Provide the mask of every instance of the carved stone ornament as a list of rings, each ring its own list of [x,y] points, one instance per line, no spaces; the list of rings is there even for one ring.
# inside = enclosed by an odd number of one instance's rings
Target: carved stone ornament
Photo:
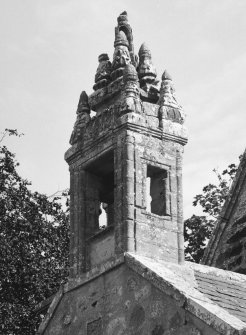
[[[178,108],[180,108],[180,106],[177,102],[175,94],[175,90],[173,85],[171,76],[170,76],[166,70],[165,70],[162,76],[162,81],[160,91],[160,96],[158,104],[161,106],[170,106]]]
[[[139,85],[139,81],[137,73],[135,68],[132,64],[128,64],[125,68],[123,74],[124,89],[124,93],[125,97],[121,105],[121,114],[132,112],[141,113],[142,107],[141,100],[140,102]]]
[[[73,131],[71,135],[69,143],[72,145],[79,141],[82,137],[84,128],[89,121],[90,119],[90,107],[88,101],[88,97],[85,91],[82,91],[79,101],[77,111],[77,119],[75,123]]]
[[[132,64],[136,67],[137,65],[137,57],[134,53],[133,37],[132,30],[132,29],[128,21],[128,16],[126,11],[125,11],[121,13],[117,19],[118,23],[118,29],[124,31],[124,34],[125,32],[129,44],[128,47]]]
[[[129,46],[128,41],[124,32],[117,29],[116,27],[115,36],[115,41],[114,43],[115,49],[113,57],[112,68],[113,72],[112,73],[112,79],[114,80],[119,77],[123,75],[123,70],[126,65],[131,63],[131,59],[128,47]]]
[[[113,69],[118,69],[116,68],[124,67],[128,64],[130,64],[130,57],[129,52],[127,47],[123,46],[117,46],[114,53],[113,63],[112,65]]]
[[[110,80],[111,78],[111,63],[109,60],[108,54],[104,54],[106,53],[102,54],[98,57],[99,64],[96,72],[95,79],[95,84],[93,87],[94,90],[96,90],[106,86]]]
[[[160,97],[158,103],[160,105],[159,114],[160,123],[160,127],[162,127],[162,120],[164,119],[168,119],[182,124],[184,123],[185,115],[182,108],[177,102],[175,94],[175,90],[172,81],[172,79],[168,72],[165,70],[162,76],[162,81],[160,91]]]
[[[87,113],[90,114],[90,107],[88,101],[88,96],[86,92],[84,91],[83,90],[80,96],[78,105],[77,110],[77,114],[83,113]]]
[[[128,21],[128,16],[126,11],[125,11],[121,13],[117,19],[119,25],[122,24],[126,24]]]
[[[152,62],[152,59],[150,50],[147,45],[144,43],[140,46],[139,53],[139,60],[138,73],[140,81],[140,85],[141,87],[148,83],[150,84],[155,83],[155,79],[157,75],[156,70]]]

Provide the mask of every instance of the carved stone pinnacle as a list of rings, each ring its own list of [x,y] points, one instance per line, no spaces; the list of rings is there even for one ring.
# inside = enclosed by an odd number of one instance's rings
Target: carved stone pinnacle
[[[139,60],[138,73],[140,81],[140,86],[142,87],[146,86],[146,90],[147,88],[146,84],[153,84],[157,75],[156,70],[152,62],[150,49],[149,48],[146,44],[147,43],[143,43],[140,48],[139,51]]]
[[[90,107],[88,101],[88,96],[86,92],[85,91],[81,91],[83,92],[81,93],[79,101],[77,110],[77,114],[84,113],[90,114]]]
[[[94,91],[98,89],[106,86],[110,80],[111,76],[111,63],[109,60],[108,54],[104,53],[100,55],[99,55],[98,59],[99,63],[96,73],[95,78],[95,84],[93,87]]]

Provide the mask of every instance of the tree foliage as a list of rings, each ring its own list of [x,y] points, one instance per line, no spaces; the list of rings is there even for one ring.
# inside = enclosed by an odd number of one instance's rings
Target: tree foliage
[[[199,194],[194,197],[193,206],[201,206],[202,210],[206,215],[200,216],[194,215],[185,221],[184,224],[185,251],[187,260],[199,263],[204,253],[205,248],[213,230],[215,222],[218,217],[229,191],[232,182],[237,170],[237,166],[234,164],[230,164],[227,169],[223,170],[221,174],[217,169],[213,170],[217,177],[217,184],[209,184],[204,187],[201,194]]]
[[[65,210],[60,197],[56,196],[50,199],[45,195],[29,190],[30,183],[19,175],[17,171],[18,164],[13,153],[5,146],[0,146],[0,249],[0,303],[1,307],[0,324],[0,333],[6,335],[35,334],[36,327],[40,320],[40,316],[33,313],[37,304],[57,291],[60,285],[66,281],[68,265],[68,201],[66,204],[67,210]],[[16,130],[6,129],[1,140],[7,135],[13,135],[20,136]],[[61,196],[68,198],[66,193]]]

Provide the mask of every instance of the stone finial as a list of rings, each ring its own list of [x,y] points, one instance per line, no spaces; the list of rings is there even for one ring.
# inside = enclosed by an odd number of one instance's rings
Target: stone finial
[[[119,29],[120,31],[124,31],[125,34],[127,38],[129,45],[128,49],[130,54],[131,62],[133,65],[137,66],[136,58],[134,52],[133,38],[132,29],[128,21],[128,19],[127,12],[125,11],[121,13],[117,19],[118,23],[118,27],[115,29]]]
[[[89,122],[90,118],[90,107],[88,101],[88,96],[85,91],[82,91],[81,95],[80,96],[78,105],[77,110],[77,117],[72,134],[71,135],[69,143],[72,145],[76,143],[82,139],[83,135],[83,131],[87,123]]]
[[[112,73],[111,75],[113,80],[114,80],[122,76],[124,67],[131,62],[131,57],[129,51],[129,44],[127,39],[126,34],[117,27],[116,26],[115,33],[115,40],[114,44],[115,48],[113,57],[112,68]]]
[[[160,106],[159,112],[160,116],[160,127],[163,122],[162,120],[164,119],[168,119],[182,124],[184,121],[185,115],[182,108],[178,103],[176,99],[175,90],[173,84],[172,79],[167,70],[165,70],[162,76],[162,81],[160,91],[160,95],[158,103]]]
[[[172,79],[167,70],[165,70],[162,76],[162,81],[160,91],[160,95],[159,102],[157,102],[161,105],[176,107],[180,107],[177,102],[175,94],[175,90],[172,81]]]
[[[100,55],[99,55],[98,59],[99,63],[96,73],[95,78],[95,84],[93,87],[94,90],[104,87],[107,85],[111,78],[111,63],[109,60],[108,54],[104,53]]]
[[[126,11],[123,11],[119,16],[117,19],[118,23],[118,24],[124,22],[124,23],[128,22],[128,15]]]
[[[80,96],[78,105],[77,110],[77,114],[85,113],[90,114],[90,107],[88,101],[88,96],[86,92],[84,91],[83,90]]]
[[[135,56],[134,52],[133,39],[132,29],[128,21],[127,11],[125,11],[121,13],[117,19],[118,24],[116,28],[115,29],[115,39],[114,46],[116,49],[119,45],[121,49],[123,47],[127,47],[127,49],[128,57],[131,63],[136,66],[137,65]]]
[[[139,51],[139,60],[138,73],[140,81],[140,86],[142,87],[146,85],[147,84],[151,84],[155,83],[155,80],[157,75],[156,70],[152,62],[152,59],[150,50],[146,43],[143,43],[140,48]]]

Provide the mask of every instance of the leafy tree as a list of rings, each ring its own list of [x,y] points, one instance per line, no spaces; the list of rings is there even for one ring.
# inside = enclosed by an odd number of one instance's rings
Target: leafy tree
[[[231,164],[221,173],[215,169],[213,170],[217,177],[217,184],[208,184],[202,189],[203,193],[199,194],[194,197],[193,206],[201,206],[203,211],[207,215],[200,216],[194,215],[184,222],[184,236],[186,245],[185,250],[187,260],[199,263],[204,253],[205,248],[213,230],[216,219],[217,219],[229,191],[232,182],[237,170],[237,166],[235,164]]]
[[[57,291],[60,285],[65,282],[68,274],[68,213],[69,205],[67,200],[65,211],[60,198],[68,199],[68,193],[50,198],[37,192],[33,192],[28,188],[31,183],[21,177],[17,171],[18,164],[13,153],[9,151],[7,147],[0,145],[0,152],[0,307],[1,311],[0,320],[0,333],[5,335],[34,334],[40,321],[40,316],[33,313],[36,305]],[[1,141],[8,135],[22,136],[16,130],[6,129],[2,136]]]

